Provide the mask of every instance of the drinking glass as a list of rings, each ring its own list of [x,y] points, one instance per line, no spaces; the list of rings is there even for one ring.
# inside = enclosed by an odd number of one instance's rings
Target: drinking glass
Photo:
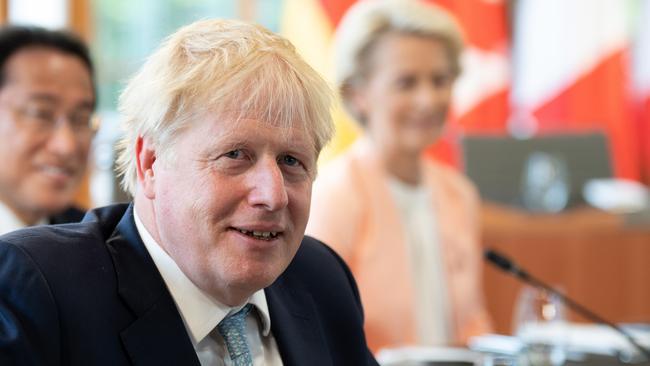
[[[535,366],[563,366],[566,359],[567,328],[565,319],[564,308],[559,297],[542,289],[526,285],[519,294],[515,309],[513,322],[515,335],[522,340],[524,346],[518,360],[520,365]]]

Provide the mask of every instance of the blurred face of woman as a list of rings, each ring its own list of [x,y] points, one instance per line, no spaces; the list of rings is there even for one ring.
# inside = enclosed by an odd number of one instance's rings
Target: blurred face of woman
[[[442,41],[434,38],[416,35],[388,33],[380,37],[369,53],[367,63],[369,73],[365,81],[353,91],[352,100],[360,114],[365,118],[366,128],[372,139],[380,148],[399,153],[418,154],[435,141],[441,134],[449,107],[454,77],[447,49]]]

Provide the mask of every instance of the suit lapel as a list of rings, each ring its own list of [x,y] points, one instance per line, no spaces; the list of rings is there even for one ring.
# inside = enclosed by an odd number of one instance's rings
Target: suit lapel
[[[199,366],[199,362],[182,320],[173,300],[140,237],[135,226],[132,205],[130,205],[108,241],[107,245],[115,266],[119,294],[136,318],[132,324],[121,332],[122,342],[134,365],[159,365],[166,364]]]
[[[265,290],[271,318],[271,329],[278,346],[284,365],[289,366],[309,365],[316,366],[332,366],[332,362],[315,309],[315,305],[311,295],[296,282],[292,283],[290,275],[286,273],[277,279],[275,283]]]

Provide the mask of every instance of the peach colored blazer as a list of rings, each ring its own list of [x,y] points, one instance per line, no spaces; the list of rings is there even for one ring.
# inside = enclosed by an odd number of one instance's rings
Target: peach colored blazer
[[[335,249],[349,265],[358,283],[365,314],[365,329],[369,346],[375,352],[382,348],[416,344],[417,330],[414,317],[414,290],[402,223],[387,184],[387,175],[378,160],[371,144],[367,139],[361,138],[346,152],[323,168],[314,185],[310,218],[306,233],[323,241]],[[433,205],[438,223],[442,254],[448,281],[449,301],[453,317],[452,322],[455,344],[465,344],[469,336],[491,331],[490,319],[484,307],[481,282],[482,264],[481,249],[479,243],[479,200],[476,190],[468,180],[450,168],[423,158],[424,183],[432,190]]]

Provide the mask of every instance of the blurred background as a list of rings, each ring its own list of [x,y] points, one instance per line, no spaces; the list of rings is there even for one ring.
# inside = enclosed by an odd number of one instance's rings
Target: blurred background
[[[528,270],[614,322],[650,323],[650,294],[646,284],[650,277],[650,216],[648,187],[650,180],[650,0],[439,0],[434,1],[455,15],[464,30],[467,46],[463,56],[463,73],[456,86],[453,107],[444,138],[426,153],[465,172],[477,185],[483,199],[483,244],[508,254]],[[0,0],[0,21],[8,23],[72,29],[89,42],[96,65],[101,127],[94,141],[92,164],[84,189],[79,193],[78,202],[86,208],[130,199],[119,189],[113,174],[114,144],[119,135],[116,100],[125,82],[164,37],[182,25],[207,17],[237,18],[257,22],[288,37],[312,65],[329,79],[332,74],[331,41],[340,18],[354,0]],[[513,305],[521,284],[494,269],[485,268],[485,296],[498,333],[511,333]],[[325,162],[349,145],[359,133],[340,107],[333,112],[337,126],[337,136],[321,158]],[[573,321],[585,321],[574,314],[568,314]]]

